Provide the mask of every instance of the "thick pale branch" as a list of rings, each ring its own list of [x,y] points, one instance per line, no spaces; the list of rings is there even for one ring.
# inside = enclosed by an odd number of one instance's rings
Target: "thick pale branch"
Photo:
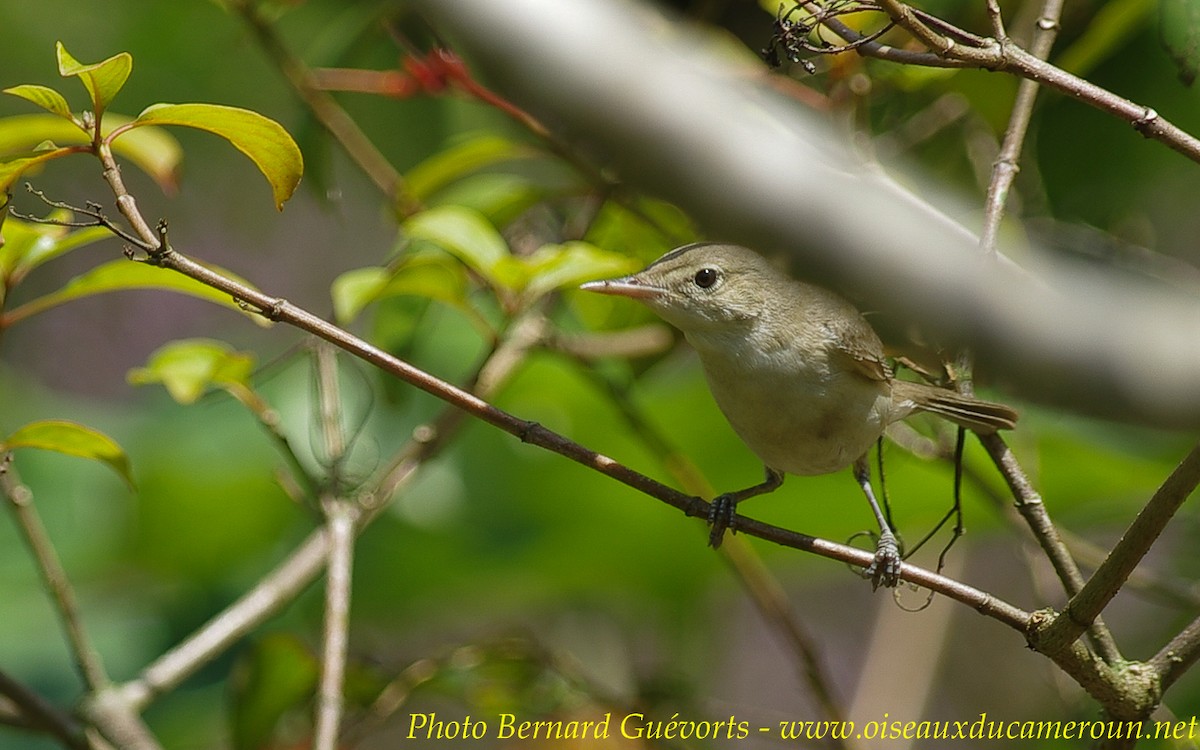
[[[858,162],[824,125],[722,56],[705,54],[707,40],[691,31],[664,25],[629,4],[582,0],[567,5],[553,0],[462,0],[452,5],[432,0],[414,2],[489,72],[503,91],[550,122],[595,145],[622,174],[703,218],[709,235],[771,252],[788,252],[807,278],[844,291],[873,309],[933,332],[940,342],[969,345],[983,365],[1036,398],[1099,413],[1183,426],[1200,424],[1200,350],[1191,344],[1200,325],[1200,303],[1179,293],[1126,285],[1123,279],[1098,273],[1082,279],[1076,270],[1048,265],[1034,276],[979,259],[977,238],[923,201]],[[1009,64],[1034,68],[1033,58],[1015,53]]]

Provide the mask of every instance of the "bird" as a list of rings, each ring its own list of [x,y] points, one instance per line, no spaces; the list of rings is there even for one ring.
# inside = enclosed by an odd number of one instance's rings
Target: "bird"
[[[736,434],[765,465],[764,482],[713,498],[710,515],[710,545],[718,547],[740,501],[777,490],[786,474],[805,476],[828,474],[850,468],[880,527],[873,562],[863,571],[876,588],[898,584],[901,562],[899,544],[873,492],[867,455],[889,424],[924,411],[981,434],[1014,428],[1019,415],[1012,408],[934,385],[895,378],[879,336],[855,305],[828,289],[792,278],[754,250],[733,244],[702,242],[675,248],[635,274],[581,284],[583,290],[637,300],[677,329],[697,352],[711,395]]]

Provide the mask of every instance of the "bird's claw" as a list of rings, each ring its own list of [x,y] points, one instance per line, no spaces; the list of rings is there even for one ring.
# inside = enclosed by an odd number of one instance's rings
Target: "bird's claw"
[[[709,511],[708,520],[710,527],[709,546],[715,549],[720,547],[726,530],[731,524],[733,518],[735,505],[729,494],[722,494],[712,500]]]
[[[871,580],[873,589],[878,589],[881,585],[888,589],[894,587],[898,584],[902,559],[896,537],[890,531],[886,531],[881,534],[877,543],[874,560],[864,571],[863,576]]]

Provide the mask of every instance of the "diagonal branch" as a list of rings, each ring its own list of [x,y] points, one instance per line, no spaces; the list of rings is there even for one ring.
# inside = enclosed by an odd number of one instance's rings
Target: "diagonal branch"
[[[101,661],[100,657],[83,625],[74,589],[34,506],[32,492],[17,479],[12,464],[12,452],[0,456],[0,492],[8,502],[48,590],[55,604],[78,670],[89,691],[96,691],[110,683]]]

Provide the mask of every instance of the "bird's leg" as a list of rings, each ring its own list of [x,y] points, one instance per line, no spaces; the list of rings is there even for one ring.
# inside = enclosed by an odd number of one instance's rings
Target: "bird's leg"
[[[731,523],[737,504],[748,498],[771,492],[778,488],[783,482],[783,473],[765,466],[765,480],[761,483],[735,492],[722,494],[712,500],[708,519],[710,526],[709,545],[715,549],[721,546],[724,533]]]
[[[880,505],[875,497],[870,480],[870,469],[865,455],[856,461],[853,468],[855,478],[867,499],[880,527],[880,534],[876,547],[874,561],[864,570],[864,575],[872,580],[873,588],[877,588],[881,585],[892,588],[897,585],[902,560],[897,539],[890,527]]]

